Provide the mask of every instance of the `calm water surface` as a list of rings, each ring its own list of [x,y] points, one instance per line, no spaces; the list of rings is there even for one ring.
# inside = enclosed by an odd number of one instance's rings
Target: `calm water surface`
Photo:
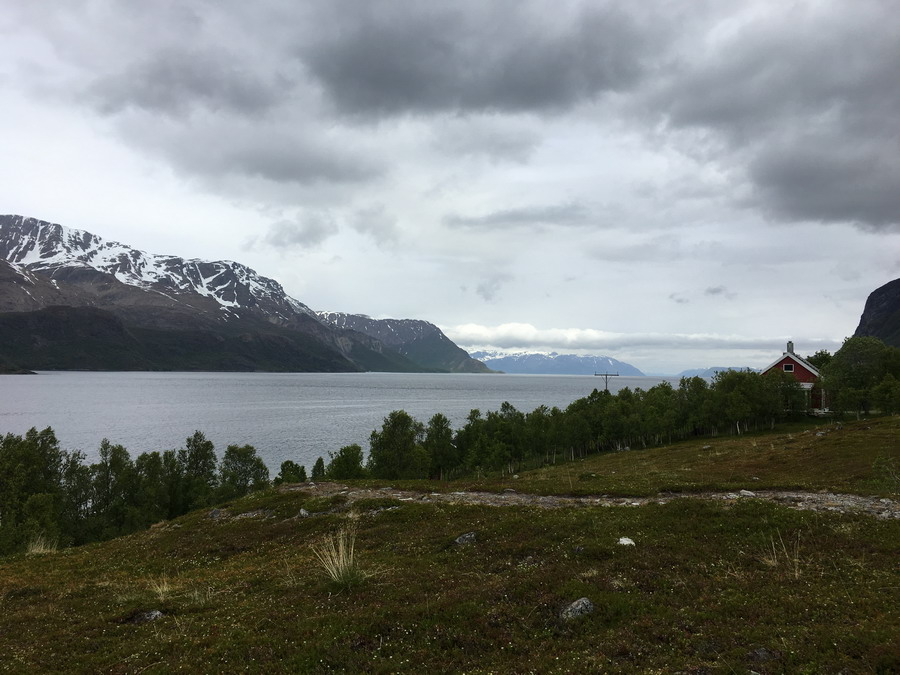
[[[345,374],[199,373],[122,373],[43,372],[36,376],[0,376],[0,433],[22,434],[30,428],[53,427],[63,448],[83,450],[91,462],[103,437],[126,446],[133,458],[142,452],[182,447],[185,439],[198,429],[214,442],[220,458],[227,444],[254,444],[274,476],[283,460],[291,459],[310,468],[316,458],[354,442],[368,450],[368,437],[390,411],[403,409],[424,423],[437,411],[447,415],[455,429],[463,425],[470,409],[495,410],[506,400],[525,413],[541,405],[564,407],[603,385],[602,378],[587,376],[360,373]],[[626,386],[648,389],[664,378],[644,377],[610,377],[611,392]]]

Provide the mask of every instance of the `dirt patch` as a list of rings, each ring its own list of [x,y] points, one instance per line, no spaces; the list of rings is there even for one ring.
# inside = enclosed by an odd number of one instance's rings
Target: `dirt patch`
[[[759,499],[776,502],[793,509],[846,513],[861,513],[884,519],[900,519],[900,502],[885,498],[829,493],[817,493],[790,491],[773,491],[709,492],[685,494],[661,494],[654,497],[560,496],[535,495],[510,491],[500,493],[465,491],[445,493],[412,491],[389,488],[357,488],[330,482],[283,485],[280,489],[284,491],[302,491],[318,497],[343,496],[351,503],[366,499],[391,498],[402,502],[476,504],[495,506],[529,506],[541,508],[612,507],[639,507],[650,503],[663,504],[682,498],[703,499],[730,502],[746,499]]]

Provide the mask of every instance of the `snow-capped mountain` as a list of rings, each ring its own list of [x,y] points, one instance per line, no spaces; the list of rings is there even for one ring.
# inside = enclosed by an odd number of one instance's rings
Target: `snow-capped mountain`
[[[13,313],[0,321],[0,359],[31,368],[62,368],[250,370],[364,370],[413,371],[426,369],[369,335],[322,322],[309,307],[286,294],[280,284],[237,262],[207,261],[152,254],[75,229],[16,215],[0,216],[0,312]],[[118,354],[114,361],[104,360],[104,355]]]
[[[156,293],[171,299],[204,297],[214,301],[224,317],[237,310],[261,311],[271,322],[290,323],[299,315],[315,316],[313,312],[304,304],[288,296],[278,282],[260,275],[242,264],[230,261],[207,261],[147,253],[113,241],[106,241],[88,232],[22,216],[0,215],[0,258],[32,272],[40,272],[52,279],[77,277],[77,270],[92,270],[110,275],[123,284]]]
[[[471,353],[472,357],[481,361],[490,368],[512,374],[556,374],[589,375],[605,372],[616,372],[624,376],[644,376],[641,371],[635,367],[607,356],[581,355],[570,354],[525,352],[476,351]]]
[[[453,372],[489,372],[488,366],[473,358],[449,339],[436,325],[421,320],[403,319],[373,319],[367,315],[320,311],[316,314],[323,323],[340,328],[353,330],[371,336],[416,363],[428,368]]]

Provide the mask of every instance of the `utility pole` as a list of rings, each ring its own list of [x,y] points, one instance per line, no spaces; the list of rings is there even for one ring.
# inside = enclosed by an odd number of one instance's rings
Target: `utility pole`
[[[597,376],[604,377],[605,383],[605,391],[609,392],[608,391],[608,385],[609,377],[619,376],[619,373],[596,373],[595,371],[594,375]]]

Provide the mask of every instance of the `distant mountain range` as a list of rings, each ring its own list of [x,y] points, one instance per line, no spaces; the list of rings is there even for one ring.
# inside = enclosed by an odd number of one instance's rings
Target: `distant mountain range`
[[[867,299],[857,328],[854,337],[864,337],[868,336],[880,338],[885,344],[895,347],[900,347],[900,279],[896,279],[880,287],[871,293]]]
[[[606,356],[583,356],[571,354],[520,352],[475,351],[471,353],[472,357],[482,362],[490,369],[512,374],[546,374],[591,375],[603,372],[616,373],[620,375],[641,376],[645,375],[640,370],[631,365]]]
[[[0,361],[6,368],[146,370],[393,371],[479,371],[479,366],[435,326],[423,321],[394,321],[390,344],[379,339],[384,323],[319,314],[285,293],[280,284],[237,262],[196,260],[146,253],[117,242],[107,242],[93,234],[18,215],[0,216]]]

